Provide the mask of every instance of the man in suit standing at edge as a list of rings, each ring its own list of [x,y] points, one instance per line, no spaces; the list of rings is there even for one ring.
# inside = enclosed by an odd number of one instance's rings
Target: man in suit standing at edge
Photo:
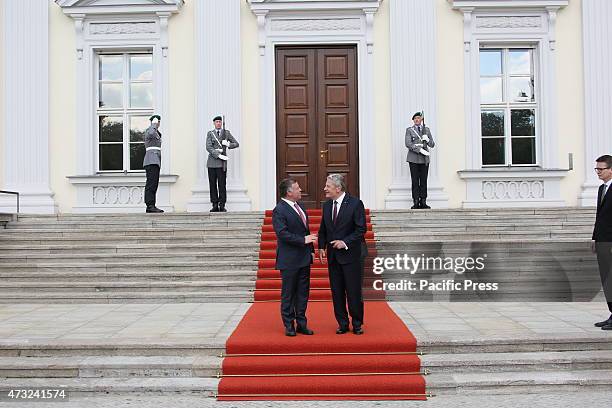
[[[314,243],[317,238],[316,234],[311,234],[308,225],[308,217],[305,210],[298,202],[301,198],[301,190],[298,183],[290,177],[281,181],[279,187],[279,192],[281,199],[273,210],[272,220],[278,243],[275,268],[281,271],[282,286],[281,291],[281,316],[285,330],[285,336],[296,337],[296,332],[307,335],[314,335],[313,331],[308,328],[306,314],[310,283],[310,266],[314,258]],[[297,328],[293,325],[297,322]]]
[[[329,200],[324,203],[322,211],[322,219],[318,235],[319,258],[323,263],[323,254],[327,258],[331,291],[335,317],[339,325],[336,334],[345,334],[349,329],[349,320],[347,310],[348,301],[348,311],[352,320],[353,333],[359,335],[364,333],[362,327],[364,316],[364,308],[362,292],[362,243],[367,229],[364,204],[361,200],[346,193],[346,184],[343,176],[339,174],[331,174],[327,178],[324,190],[326,196]]]
[[[598,194],[596,218],[592,239],[592,249],[597,255],[598,264],[604,293],[607,303],[608,308],[611,314],[609,318],[601,322],[595,323],[595,327],[601,327],[602,330],[612,330],[612,191],[612,156],[608,155],[604,155],[596,159],[596,165],[595,170],[599,178],[604,183],[599,187]]]
[[[161,161],[161,134],[158,129],[160,125],[161,117],[158,115],[154,115],[149,118],[151,123],[145,132],[144,138],[145,154],[143,161],[143,166],[146,173],[146,182],[144,192],[144,199],[146,206],[146,213],[163,213],[164,211],[156,207],[156,196],[159,180]]]
[[[406,129],[405,138],[405,144],[408,149],[407,158],[409,164],[412,183],[412,188],[413,205],[410,209],[430,209],[426,202],[427,196],[427,187],[428,169],[430,161],[430,154],[429,149],[434,147],[435,143],[431,134],[430,129],[423,124],[423,116],[421,112],[416,112],[412,118],[414,125]]]
[[[213,117],[214,129],[207,133],[206,144],[206,149],[209,154],[207,164],[210,194],[210,199],[213,206],[210,212],[226,212],[225,204],[227,199],[226,192],[227,162],[228,160],[227,149],[234,149],[239,147],[239,144],[232,135],[230,131],[222,128],[223,120],[221,116]]]

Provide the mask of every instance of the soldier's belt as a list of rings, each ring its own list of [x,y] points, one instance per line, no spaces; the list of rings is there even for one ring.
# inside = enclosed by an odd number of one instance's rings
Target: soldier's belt
[[[147,146],[146,151],[153,150],[157,150],[161,151],[161,148],[159,147],[148,147]]]

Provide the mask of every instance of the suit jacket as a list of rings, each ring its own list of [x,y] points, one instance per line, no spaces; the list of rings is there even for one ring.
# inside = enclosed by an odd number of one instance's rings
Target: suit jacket
[[[407,157],[407,161],[412,163],[425,164],[430,163],[430,157],[419,153],[420,148],[415,145],[418,144],[424,144],[430,149],[435,146],[434,140],[429,128],[425,126],[422,127],[422,135],[419,132],[417,126],[413,126],[406,129],[405,138],[405,144],[408,149]],[[424,142],[421,137],[421,136],[426,134],[428,137],[430,142]]]
[[[332,222],[333,200],[326,201],[323,206],[321,223],[318,235],[318,243],[320,249],[327,249],[327,257],[329,262],[335,259],[339,264],[346,264],[360,261],[362,250],[362,245],[367,228],[364,204],[361,200],[355,197],[351,196],[347,193],[338,211],[338,217],[336,223]],[[349,248],[336,250],[329,243],[335,240],[343,240]]]
[[[161,147],[161,133],[151,125],[145,132],[144,140],[145,148],[150,147]],[[143,162],[143,167],[147,165],[156,165],[161,166],[161,151],[156,149],[146,150]]]
[[[310,234],[309,228],[305,226],[302,220],[295,210],[284,200],[280,200],[274,209],[272,217],[273,225],[274,230],[277,236],[277,244],[276,269],[282,270],[297,269],[302,268],[312,263],[312,254],[314,250],[313,244],[305,244],[305,236]],[[306,225],[308,225],[308,216],[302,206],[298,203],[303,212],[306,217]]]
[[[601,198],[604,185],[602,184],[599,188],[598,192],[597,207],[596,221],[595,221],[592,239],[598,242],[612,242],[612,186],[608,188],[606,195],[602,202]]]
[[[230,131],[221,129],[219,140],[217,140],[216,134],[216,130],[211,130],[207,133],[206,142],[206,149],[209,154],[207,161],[207,168],[222,168],[226,169],[227,164],[225,161],[218,158],[220,154],[227,155],[227,146],[224,146],[220,143],[224,140],[228,140],[230,142],[229,149],[239,148],[239,144],[232,135]],[[221,153],[215,149],[222,149]]]

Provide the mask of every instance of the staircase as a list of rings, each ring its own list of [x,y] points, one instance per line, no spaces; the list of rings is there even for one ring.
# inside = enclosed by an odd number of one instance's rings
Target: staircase
[[[68,215],[46,216],[20,216],[19,222],[8,222],[5,229],[0,231],[0,303],[142,303],[193,302],[243,302],[251,300],[257,267],[257,256],[263,213],[245,212],[207,214]]]
[[[418,301],[590,301],[600,294],[601,288],[596,260],[590,249],[591,236],[595,215],[594,209],[572,208],[547,209],[461,210],[420,210],[372,211],[372,221],[377,241],[377,257],[394,257],[398,254],[413,257],[459,258],[463,257],[482,258],[485,266],[483,270],[464,271],[460,273],[432,264],[430,268],[412,274],[408,271],[394,268],[385,271],[381,276],[388,282],[398,282],[404,279],[417,281],[421,279],[437,282],[448,280],[462,281],[466,279],[481,283],[496,282],[500,285],[498,291],[387,291],[388,300]]]

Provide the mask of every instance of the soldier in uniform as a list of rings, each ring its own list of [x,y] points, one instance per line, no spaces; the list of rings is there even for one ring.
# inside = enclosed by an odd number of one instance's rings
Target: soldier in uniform
[[[406,129],[405,138],[405,144],[408,149],[407,160],[409,163],[412,182],[412,195],[414,204],[410,209],[427,209],[432,208],[426,204],[427,192],[427,185],[428,169],[430,161],[430,154],[429,149],[434,147],[435,144],[429,128],[423,124],[423,116],[421,112],[416,112],[412,118],[414,124]]]
[[[161,134],[158,129],[160,124],[161,117],[158,115],[154,115],[149,118],[151,123],[148,129],[146,130],[144,139],[146,152],[144,158],[143,164],[146,174],[146,181],[144,198],[146,206],[146,213],[163,213],[164,211],[156,207],[156,196],[159,180],[161,161]]]
[[[227,149],[239,148],[239,144],[232,135],[230,131],[222,128],[223,119],[220,115],[213,118],[214,128],[207,133],[206,144],[206,149],[209,154],[207,164],[210,194],[210,199],[213,206],[210,212],[227,212],[225,206],[227,197],[226,190],[227,164],[228,157],[227,154]]]

